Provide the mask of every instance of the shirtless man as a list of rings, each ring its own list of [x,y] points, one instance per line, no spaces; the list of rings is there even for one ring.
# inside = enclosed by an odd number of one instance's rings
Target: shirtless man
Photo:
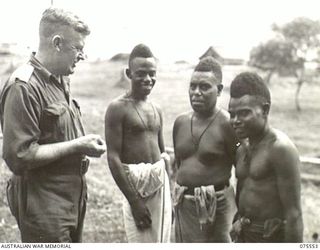
[[[229,184],[229,179],[231,175],[231,169],[234,161],[236,148],[236,138],[229,122],[229,114],[215,104],[223,88],[221,66],[211,57],[206,57],[200,61],[193,72],[189,87],[189,94],[192,111],[179,116],[174,123],[173,136],[175,155],[178,167],[176,179],[174,206],[176,211],[175,228],[176,242],[231,242],[229,232],[232,226],[233,210],[235,208],[234,193]]]
[[[156,80],[156,61],[151,51],[147,46],[140,44],[135,47],[131,53],[129,59],[129,67],[126,71],[126,74],[131,81],[131,90],[127,93],[113,100],[106,111],[105,124],[105,133],[107,142],[108,161],[111,172],[118,186],[125,196],[127,201],[124,202],[124,220],[127,237],[129,242],[167,242],[170,238],[171,212],[170,190],[167,175],[165,169],[165,162],[162,156],[164,151],[163,132],[163,120],[161,110],[148,100],[148,96],[155,84]]]
[[[238,149],[236,160],[236,176],[238,180],[237,195],[238,214],[233,229],[237,236],[237,242],[302,242],[303,234],[303,226],[300,199],[300,185],[299,158],[296,147],[284,133],[269,126],[268,117],[271,103],[270,92],[261,78],[255,73],[244,72],[240,74],[232,81],[230,92],[231,97],[229,105],[230,121],[237,135],[242,141],[241,145]]]

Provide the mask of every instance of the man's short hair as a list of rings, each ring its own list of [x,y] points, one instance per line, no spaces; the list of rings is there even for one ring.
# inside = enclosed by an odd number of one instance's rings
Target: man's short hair
[[[196,66],[194,70],[194,71],[205,72],[212,72],[215,76],[218,81],[218,83],[221,83],[222,81],[222,71],[220,63],[212,57],[211,56],[207,56],[200,60],[198,64]]]
[[[68,26],[74,29],[75,31],[85,35],[89,35],[90,34],[90,30],[87,24],[86,24],[82,21],[81,21],[79,17],[71,12],[63,10],[64,9],[54,8],[48,8],[43,12],[39,28],[40,36],[49,37],[54,33],[54,31],[58,30],[60,26]]]
[[[230,96],[233,98],[240,98],[245,95],[249,95],[257,97],[257,98],[263,102],[267,102],[267,103],[271,104],[271,99],[270,92],[268,88],[262,78],[257,74],[253,72],[244,72],[237,75],[232,82],[230,88]]]
[[[147,46],[143,44],[137,44],[139,45],[135,46],[130,54],[129,59],[129,67],[130,65],[130,64],[133,59],[138,57],[147,58],[153,57],[154,58],[153,54],[148,46]]]

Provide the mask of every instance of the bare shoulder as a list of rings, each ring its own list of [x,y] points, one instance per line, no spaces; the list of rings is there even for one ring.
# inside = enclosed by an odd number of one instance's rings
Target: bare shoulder
[[[229,137],[236,138],[235,133],[230,123],[230,116],[229,112],[223,109],[221,109],[219,114],[218,121],[222,130],[226,136],[227,135]]]
[[[225,126],[230,127],[230,117],[229,112],[224,109],[220,108],[220,109],[217,119],[221,125]]]
[[[121,111],[119,110],[123,109],[128,105],[129,99],[126,98],[124,94],[120,96],[119,96],[112,100],[108,106],[107,110],[112,110],[116,109],[117,111]]]
[[[229,112],[226,110],[222,108],[220,108],[220,117],[224,118],[225,120],[229,121],[230,117]]]
[[[192,111],[188,112],[182,113],[175,119],[173,127],[173,140],[175,141],[177,134],[183,124],[185,124],[189,122],[191,118],[192,112]]]
[[[282,164],[280,163],[287,164],[293,164],[298,162],[299,160],[299,155],[298,151],[296,147],[289,137],[284,133],[281,131],[276,129],[272,129],[271,131],[273,138],[272,142],[270,145],[270,157],[273,161],[274,162],[278,162],[281,166]]]
[[[151,102],[151,103],[161,117],[163,114],[162,115],[162,110],[158,104],[153,102]]]
[[[177,118],[176,118],[174,123],[175,125],[176,126],[188,121],[191,119],[192,112],[188,111],[190,112],[186,112],[179,114]]]
[[[112,100],[110,104],[108,106],[106,112],[106,118],[112,116],[112,117],[116,116],[120,117],[118,116],[124,115],[127,110],[128,102],[130,101],[124,96],[126,95],[122,95]]]
[[[292,141],[285,133],[281,131],[276,129],[272,129],[272,133],[274,137],[274,142],[272,148],[274,150],[282,150],[295,151],[297,154],[297,150],[296,147]]]

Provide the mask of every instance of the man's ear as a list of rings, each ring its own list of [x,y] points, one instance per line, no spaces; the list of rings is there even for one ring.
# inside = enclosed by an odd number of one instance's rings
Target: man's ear
[[[267,116],[269,114],[270,110],[270,104],[268,103],[264,103],[262,107],[263,110],[263,114]]]
[[[126,68],[125,72],[127,77],[130,79],[131,79],[131,72],[129,68]]]
[[[219,97],[223,89],[223,85],[222,84],[218,84],[220,85],[217,85],[218,91],[217,95],[218,94]]]
[[[61,50],[62,40],[61,36],[57,35],[55,35],[52,39],[52,43],[54,47],[57,51],[60,51]]]

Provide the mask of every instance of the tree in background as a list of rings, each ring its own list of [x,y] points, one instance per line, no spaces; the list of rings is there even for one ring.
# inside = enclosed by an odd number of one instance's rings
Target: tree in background
[[[320,39],[320,25],[319,21],[315,21],[304,17],[299,17],[288,23],[281,26],[274,24],[272,28],[275,33],[275,38],[272,39],[255,47],[251,50],[249,64],[252,66],[267,72],[266,82],[269,83],[272,75],[276,73],[281,76],[292,76],[296,78],[296,83],[297,87],[295,95],[295,101],[297,110],[300,111],[301,109],[299,102],[299,94],[303,83],[310,81],[310,77],[306,73],[305,64],[316,57],[319,57],[320,53],[315,53],[319,51]]]
[[[298,67],[298,61],[294,54],[294,48],[291,43],[288,42],[282,38],[274,38],[253,48],[251,51],[250,56],[249,65],[257,68],[266,72],[267,74],[265,78],[268,85],[271,79],[272,75],[276,73],[283,75],[290,75],[291,72]]]

